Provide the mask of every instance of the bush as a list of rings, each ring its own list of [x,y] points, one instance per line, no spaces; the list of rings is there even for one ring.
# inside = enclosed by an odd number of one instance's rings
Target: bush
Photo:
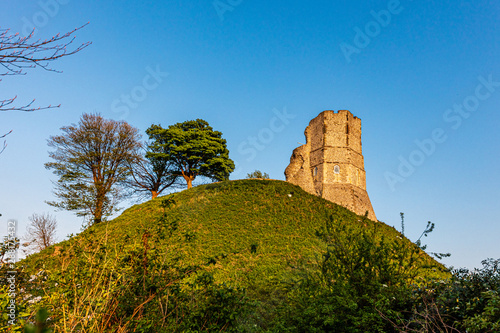
[[[392,332],[394,328],[390,321],[401,321],[403,310],[410,306],[410,285],[417,283],[419,271],[418,259],[422,252],[415,244],[405,241],[401,238],[394,240],[385,238],[380,231],[379,224],[364,219],[355,225],[330,220],[322,231],[318,232],[318,236],[326,242],[328,247],[314,274],[309,273],[301,282],[293,286],[287,296],[287,304],[281,308],[282,316],[275,324],[285,331],[330,332]]]
[[[101,237],[95,237],[95,228],[88,229],[78,237],[61,243],[61,254],[51,260],[61,260],[61,268],[57,270],[40,269],[38,273],[29,277],[20,271],[19,279],[23,278],[24,295],[29,294],[31,299],[36,299],[29,311],[27,322],[33,322],[38,327],[42,327],[40,315],[36,315],[38,308],[45,308],[50,319],[50,325],[56,332],[79,331],[106,332],[111,331],[164,332],[235,331],[238,319],[244,316],[248,304],[245,290],[224,284],[217,284],[204,267],[185,264],[182,254],[166,255],[159,245],[162,239],[175,237],[183,238],[176,223],[165,223],[169,208],[176,203],[172,198],[162,199],[161,206],[163,213],[160,218],[163,223],[152,225],[143,224],[139,232],[142,236],[135,242],[113,247],[107,241],[107,233]],[[0,300],[4,303],[4,293],[0,293]]]
[[[487,259],[482,262],[483,267],[480,269],[475,269],[471,271],[463,268],[452,271],[452,277],[446,282],[436,282],[419,291],[420,304],[425,303],[430,303],[438,310],[444,324],[462,330],[470,332],[484,332],[493,331],[500,326],[500,311],[495,306],[499,304],[500,282],[500,260]],[[422,309],[417,307],[417,311],[422,312]]]
[[[268,174],[267,173],[263,173],[259,170],[255,170],[254,172],[247,174],[247,179],[270,179]]]

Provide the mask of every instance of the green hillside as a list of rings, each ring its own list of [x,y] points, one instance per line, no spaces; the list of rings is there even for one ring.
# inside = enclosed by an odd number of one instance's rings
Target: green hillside
[[[297,186],[282,181],[262,180],[238,180],[200,186],[133,206],[111,221],[92,226],[80,234],[30,257],[22,261],[24,284],[33,297],[42,296],[37,305],[47,308],[54,321],[56,329],[68,330],[68,326],[85,331],[103,331],[124,327],[124,331],[132,331],[132,324],[139,331],[155,331],[150,319],[141,321],[136,318],[147,318],[146,311],[159,311],[155,316],[163,315],[163,323],[171,321],[184,327],[178,331],[200,331],[195,328],[186,328],[187,319],[217,325],[226,317],[237,316],[238,331],[263,330],[276,308],[295,285],[311,272],[318,272],[329,244],[322,235],[327,230],[335,230],[335,237],[348,240],[360,230],[375,230],[373,234],[389,243],[396,242],[417,254],[408,265],[416,281],[446,275],[444,268],[406,239],[395,229],[379,222],[373,222],[333,203],[307,193]],[[228,313],[212,308],[217,305],[234,309],[234,313]],[[206,313],[216,313],[219,319],[213,321]],[[33,311],[33,305],[27,305],[29,310]],[[124,318],[135,318],[128,322]]]

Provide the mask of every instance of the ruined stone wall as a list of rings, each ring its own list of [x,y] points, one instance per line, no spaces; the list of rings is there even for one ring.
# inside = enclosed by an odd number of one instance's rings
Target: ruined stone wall
[[[311,120],[305,131],[306,144],[295,149],[290,160],[290,164],[285,171],[286,180],[300,186],[307,191],[339,204],[351,210],[360,215],[364,215],[368,210],[368,217],[376,222],[376,217],[366,190],[366,174],[364,168],[364,160],[362,155],[361,132],[361,120],[346,110],[337,111],[324,111],[315,118]]]

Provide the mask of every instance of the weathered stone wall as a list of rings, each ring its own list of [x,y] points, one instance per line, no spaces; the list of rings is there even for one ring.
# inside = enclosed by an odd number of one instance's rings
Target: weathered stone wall
[[[308,192],[322,197],[345,207],[360,215],[364,215],[368,210],[368,217],[373,220],[377,220],[366,190],[366,176],[364,168],[364,160],[362,155],[361,132],[361,120],[346,110],[337,111],[324,111],[315,118],[311,120],[305,131],[306,144],[294,149],[289,165],[285,171],[286,180],[301,187]]]

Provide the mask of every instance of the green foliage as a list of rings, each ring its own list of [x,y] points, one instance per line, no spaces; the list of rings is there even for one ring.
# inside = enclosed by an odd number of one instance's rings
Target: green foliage
[[[222,138],[222,133],[218,131],[214,131],[207,122],[201,119],[198,119],[172,125],[165,129],[158,125],[152,125],[146,132],[152,141],[151,150],[147,153],[146,157],[153,161],[164,161],[172,164],[172,174],[183,177],[188,182],[188,188],[191,188],[191,182],[198,176],[203,176],[218,181],[227,180],[230,174],[234,169],[234,163],[229,157],[229,152],[226,144],[226,140]]]
[[[175,332],[216,331],[255,332],[269,331],[294,332],[300,328],[313,329],[313,323],[319,324],[317,330],[339,324],[344,317],[331,312],[348,310],[345,325],[355,322],[358,328],[369,324],[386,325],[372,306],[391,310],[400,303],[386,297],[384,293],[373,301],[363,298],[361,285],[367,281],[362,276],[348,277],[344,271],[339,283],[333,284],[325,276],[336,276],[333,268],[340,262],[350,262],[346,258],[338,256],[342,248],[353,254],[358,251],[364,254],[352,257],[352,264],[366,257],[380,262],[379,269],[372,273],[367,267],[361,269],[378,279],[365,287],[373,294],[382,287],[375,284],[386,283],[397,291],[397,279],[387,281],[383,274],[392,272],[396,264],[382,260],[378,253],[367,250],[370,244],[388,250],[411,243],[385,224],[364,219],[342,207],[310,194],[287,182],[254,179],[207,184],[130,207],[117,218],[105,224],[96,224],[78,235],[29,257],[21,263],[24,286],[33,298],[42,297],[29,308],[32,318],[40,307],[46,308],[53,319],[53,330],[66,332],[76,330],[97,332],[125,330],[141,332],[170,331]],[[412,265],[424,276],[446,277],[443,267],[416,247],[407,246],[403,250],[417,252]],[[372,309],[361,318],[362,309]],[[329,260],[320,256],[329,252]],[[340,242],[343,247],[334,247],[335,242]],[[360,245],[350,244],[359,238]],[[379,235],[371,241],[370,234]],[[407,261],[404,267],[412,267]]]
[[[49,315],[47,310],[43,308],[40,308],[36,314],[35,319],[35,324],[27,324],[24,329],[24,333],[49,333],[54,332],[49,328],[48,319]]]
[[[180,303],[182,308],[180,311],[184,313],[185,317],[178,324],[177,331],[188,332],[197,332],[204,331],[211,332],[216,331],[239,332],[237,327],[238,319],[246,315],[252,308],[244,289],[230,287],[223,284],[216,284],[213,276],[209,273],[203,272],[196,278],[195,282],[189,285],[190,291],[181,296],[184,297],[184,302]]]
[[[387,238],[382,231],[384,226],[364,218],[352,224],[345,224],[331,216],[326,225],[317,235],[325,241],[328,247],[316,271],[309,269],[306,278],[292,288],[288,296],[288,302],[282,309],[284,318],[291,318],[287,323],[287,331],[328,332],[389,332],[393,327],[387,319],[397,320],[399,312],[408,304],[409,284],[420,282],[429,274],[419,262],[419,257],[424,254],[417,246],[400,237],[395,239]]]
[[[483,298],[487,301],[482,312],[473,316],[474,317],[469,317],[464,320],[463,326],[467,328],[468,332],[474,333],[487,332],[500,332],[500,297],[498,291],[490,290],[482,293]]]
[[[255,170],[254,172],[247,174],[247,179],[269,179],[269,175],[266,173],[265,172],[263,173],[259,170]]]
[[[369,219],[364,219],[355,224],[346,224],[339,221],[335,223],[332,216],[329,221],[323,231],[317,234],[329,245],[322,264],[322,273],[327,280],[335,280],[336,282],[358,287],[359,296],[366,293],[375,294],[381,291],[381,286],[385,285],[389,287],[403,285],[407,282],[413,282],[420,272],[417,260],[418,256],[424,254],[415,245],[398,236],[394,239],[388,239],[381,231],[381,223],[369,223]],[[359,288],[364,288],[360,293]]]
[[[401,312],[397,321],[392,321],[393,326],[399,331],[410,332],[496,332],[500,326],[499,296],[500,288],[500,273],[499,268],[500,260],[483,260],[483,268],[470,271],[466,269],[453,270],[450,278],[433,280],[429,281],[425,284],[412,287],[408,306]]]
[[[473,332],[484,332],[491,327],[498,327],[500,324],[500,312],[493,305],[498,304],[500,289],[500,260],[487,259],[482,262],[483,268],[471,270],[463,269],[454,270],[449,283],[432,285],[427,291],[427,295],[432,295],[432,301],[435,302],[441,313],[446,318],[446,322],[459,328]]]
[[[66,243],[61,255],[58,270],[40,270],[39,274],[24,284],[27,291],[42,298],[37,305],[49,309],[51,321],[57,331],[88,331],[97,332],[127,330],[142,332],[187,331],[217,331],[234,327],[237,319],[246,310],[247,304],[245,290],[216,283],[208,272],[204,272],[202,267],[185,264],[183,255],[175,254],[171,257],[159,250],[158,243],[163,236],[157,236],[158,229],[141,226],[139,230],[141,236],[139,242],[115,247],[107,242],[108,234],[97,238],[93,228]],[[45,327],[45,320],[36,318],[36,324],[27,326],[27,332]],[[165,200],[163,204],[165,214],[169,207],[167,203],[173,201]],[[191,277],[195,278],[193,283],[181,282]],[[45,267],[40,261],[35,265]],[[171,229],[174,238],[177,231]]]

